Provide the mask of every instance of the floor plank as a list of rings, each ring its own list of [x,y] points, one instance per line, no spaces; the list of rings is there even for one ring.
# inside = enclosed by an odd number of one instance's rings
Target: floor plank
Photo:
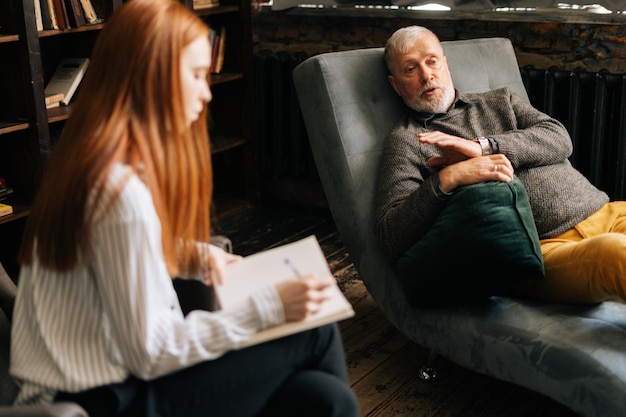
[[[404,392],[408,382],[415,378],[416,372],[425,360],[425,356],[420,355],[421,350],[415,345],[405,341],[399,348],[391,354],[387,355],[379,364],[353,385],[353,388],[359,399],[362,416],[376,415],[372,413],[379,408],[383,407],[392,400],[394,394],[400,392]],[[394,415],[398,415],[396,411]]]

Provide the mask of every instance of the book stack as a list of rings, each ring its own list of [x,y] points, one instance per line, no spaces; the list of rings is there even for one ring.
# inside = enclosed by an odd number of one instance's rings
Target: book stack
[[[210,72],[214,74],[219,74],[223,68],[225,49],[226,32],[225,27],[222,27],[218,29],[211,29],[210,37],[210,41],[212,46],[212,58],[211,63]]]
[[[194,9],[202,9],[215,7],[220,5],[219,0],[194,0],[193,5]]]
[[[7,186],[4,178],[0,178],[0,201],[4,201],[8,195],[12,194],[13,193],[13,189],[12,188]]]
[[[62,93],[46,93],[45,96],[45,100],[46,108],[48,109],[56,107],[59,107],[64,98],[64,94]]]
[[[60,30],[79,27],[90,24],[103,23],[103,19],[98,18],[91,0],[32,0],[34,4],[36,23],[38,30]]]
[[[13,213],[13,208],[11,205],[0,203],[0,217],[8,215]]]
[[[4,178],[0,178],[0,217],[13,213],[13,207],[9,204],[8,204],[6,200],[8,195],[13,194],[13,189],[7,186]]]
[[[68,105],[76,92],[89,64],[89,58],[66,58],[61,60],[55,72],[45,88],[46,97],[58,97],[58,93],[63,95],[59,102],[60,105]]]

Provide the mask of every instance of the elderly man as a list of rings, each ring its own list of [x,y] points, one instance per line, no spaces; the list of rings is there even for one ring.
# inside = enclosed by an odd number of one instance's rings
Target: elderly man
[[[572,151],[572,143],[567,131],[561,123],[536,109],[506,88],[483,93],[462,94],[455,90],[442,47],[436,35],[426,28],[411,26],[397,30],[389,39],[385,48],[385,58],[390,74],[388,78],[391,85],[407,106],[407,114],[393,129],[386,141],[380,170],[376,206],[376,231],[378,243],[387,255],[402,271],[404,281],[419,275],[420,263],[410,262],[420,249],[419,243],[434,225],[440,214],[461,188],[481,183],[521,181],[526,191],[539,238],[546,275],[540,279],[517,282],[506,293],[547,302],[594,303],[609,299],[626,300],[626,202],[610,202],[607,195],[595,187],[571,165],[568,159]],[[493,256],[485,251],[472,265],[465,265],[470,272],[477,265],[489,269]],[[454,263],[458,253],[449,253],[449,262]],[[503,270],[499,273],[504,277],[508,271]]]

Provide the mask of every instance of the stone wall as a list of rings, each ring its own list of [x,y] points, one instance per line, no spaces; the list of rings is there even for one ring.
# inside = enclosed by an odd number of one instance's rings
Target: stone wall
[[[443,40],[450,40],[483,37],[506,37],[512,40],[520,66],[533,65],[538,68],[547,68],[553,66],[566,70],[581,69],[594,72],[604,69],[613,73],[626,73],[626,20],[620,22],[621,16],[606,19],[600,23],[581,22],[582,19],[545,19],[552,21],[539,22],[536,17],[522,21],[517,17],[504,17],[494,12],[476,12],[474,17],[446,12],[445,17],[440,18],[442,12],[425,13],[393,10],[352,10],[348,13],[330,10],[301,10],[295,9],[285,12],[273,12],[267,7],[256,8],[253,18],[254,49],[286,50],[292,52],[304,52],[311,54],[358,48],[383,46],[389,35],[397,28],[413,24],[423,25],[431,29]]]

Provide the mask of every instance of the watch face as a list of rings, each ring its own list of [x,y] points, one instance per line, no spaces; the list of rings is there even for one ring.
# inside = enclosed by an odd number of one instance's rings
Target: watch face
[[[482,156],[491,154],[491,149],[489,140],[485,137],[479,137],[477,140],[481,146],[482,150]]]

